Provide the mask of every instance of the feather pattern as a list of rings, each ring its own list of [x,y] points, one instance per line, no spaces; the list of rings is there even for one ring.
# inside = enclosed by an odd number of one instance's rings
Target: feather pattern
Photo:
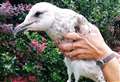
[[[24,27],[28,30],[32,30],[43,31],[47,32],[50,37],[54,40],[59,39],[57,38],[62,39],[62,38],[65,33],[74,32],[79,32],[79,33],[92,35],[93,34],[92,31],[97,28],[92,24],[82,15],[77,13],[72,10],[68,9],[65,9],[57,7],[56,6],[46,2],[41,2],[39,3],[38,3],[33,6],[28,14],[25,19],[24,22],[17,26],[15,30],[17,32],[21,31],[22,28],[23,30],[23,27],[29,24],[31,24],[32,25],[28,25],[30,26]],[[82,76],[92,79],[96,82],[106,82],[103,75],[102,71],[99,66],[96,65],[96,61],[92,60],[75,60],[73,61],[66,57],[65,57],[64,61],[67,68],[68,75],[68,79],[67,82],[71,82],[71,77],[72,73],[74,74],[75,78],[75,82],[78,82],[81,75]],[[43,13],[39,16],[38,14],[37,17],[34,17],[34,16],[36,12],[38,12]],[[93,38],[94,40],[94,37],[90,37]],[[32,22],[32,24],[30,23]],[[36,22],[33,22],[34,21]]]

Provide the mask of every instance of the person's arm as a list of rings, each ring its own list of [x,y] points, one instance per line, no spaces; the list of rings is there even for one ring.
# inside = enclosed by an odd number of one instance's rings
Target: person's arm
[[[114,58],[106,64],[104,65],[103,72],[105,77],[107,81],[108,82],[120,82],[120,64],[117,58]]]
[[[101,37],[97,36],[97,38],[94,38],[94,40],[90,37],[91,38],[86,37],[88,38],[78,35],[80,34],[74,33],[70,33],[65,35],[65,39],[70,40],[75,40],[72,42],[63,42],[59,44],[59,47],[61,50],[65,55],[66,56],[67,56],[74,60],[77,59],[77,60],[82,59],[92,59],[96,60],[105,56],[108,55],[113,52],[105,43],[103,39]],[[108,63],[106,63],[102,69],[106,80],[108,81],[106,82],[120,82],[120,65],[119,61],[115,58],[111,59]]]

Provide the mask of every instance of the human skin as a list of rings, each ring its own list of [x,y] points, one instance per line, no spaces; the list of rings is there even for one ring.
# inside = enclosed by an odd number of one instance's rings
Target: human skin
[[[73,60],[87,59],[90,60],[92,59],[93,61],[93,59],[96,60],[101,58],[114,52],[107,46],[107,45],[103,39],[101,35],[98,30],[99,29],[94,30],[95,35],[86,35],[75,33],[71,33],[65,34],[64,39],[65,40],[73,40],[69,42],[62,41],[64,42],[59,42],[59,47],[60,49],[65,55],[66,56],[72,59]],[[103,69],[102,69],[106,80],[108,81],[106,82],[120,82],[120,64],[118,60],[116,59],[118,58],[113,58],[113,59],[109,61],[109,62],[104,65]],[[95,36],[94,37],[94,38],[91,37]]]

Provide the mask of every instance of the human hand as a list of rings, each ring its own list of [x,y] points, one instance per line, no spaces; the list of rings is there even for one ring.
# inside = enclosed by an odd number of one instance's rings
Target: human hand
[[[95,60],[100,58],[111,53],[112,53],[112,51],[107,45],[104,41],[99,31],[96,27],[93,27],[91,31],[91,33],[86,34],[70,33],[66,34],[64,37],[65,41],[64,39],[64,41],[59,44],[59,47],[60,49],[65,55],[66,56],[70,57],[72,59],[95,59]],[[73,40],[70,42],[66,42],[65,40]]]

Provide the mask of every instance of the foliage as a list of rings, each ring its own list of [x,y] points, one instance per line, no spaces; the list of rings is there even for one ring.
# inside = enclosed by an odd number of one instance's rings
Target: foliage
[[[107,42],[107,41],[113,35],[108,32],[108,27],[114,20],[112,19],[118,15],[119,15],[120,10],[119,5],[120,1],[118,0],[8,0],[11,2],[2,3],[4,1],[0,1],[1,4],[0,9],[0,80],[3,80],[6,76],[13,75],[21,75],[34,74],[39,77],[38,78],[39,82],[65,82],[67,79],[66,67],[64,66],[63,59],[63,55],[59,55],[61,54],[52,41],[47,35],[47,34],[40,32],[41,33],[27,32],[26,34],[22,34],[16,38],[13,38],[12,31],[13,27],[22,22],[27,14],[29,10],[32,5],[30,4],[34,4],[41,1],[44,1],[52,3],[60,7],[65,8],[69,8],[74,10],[79,13],[84,15],[88,20],[94,24],[96,24],[99,28]],[[91,82],[91,81],[85,78],[81,78],[81,82]],[[47,37],[47,41],[41,36],[42,34],[46,39]],[[44,47],[48,46],[47,47],[47,48]]]
[[[101,32],[103,35],[103,36],[106,40],[108,39],[110,34],[109,35],[108,29],[109,28],[107,28],[109,24],[113,22],[114,17],[118,16],[120,11],[120,7],[119,2],[120,4],[119,0],[75,0],[77,1],[71,0],[64,0],[65,4],[67,4],[69,8],[70,8],[83,15],[91,22],[99,27]]]

